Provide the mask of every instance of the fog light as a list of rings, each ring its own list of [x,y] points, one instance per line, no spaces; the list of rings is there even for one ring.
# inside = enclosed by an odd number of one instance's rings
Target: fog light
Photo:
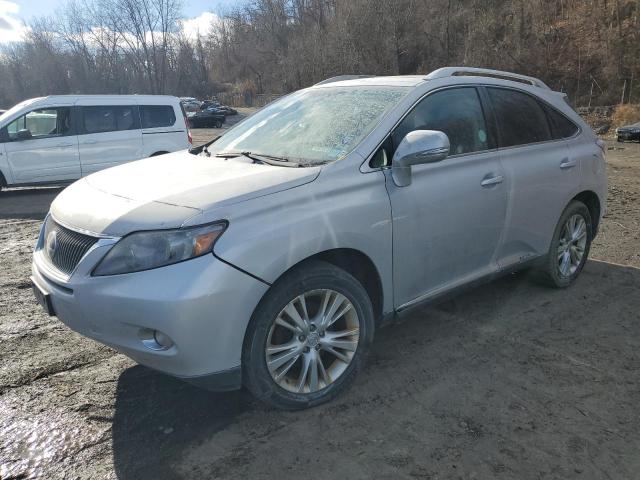
[[[173,346],[173,341],[165,334],[161,332],[156,330],[153,335],[156,342],[161,346],[166,349],[171,348],[169,347]]]
[[[156,330],[148,329],[141,329],[139,332],[139,337],[145,347],[156,351],[160,351],[167,350],[173,346],[173,342],[170,337],[162,332]]]

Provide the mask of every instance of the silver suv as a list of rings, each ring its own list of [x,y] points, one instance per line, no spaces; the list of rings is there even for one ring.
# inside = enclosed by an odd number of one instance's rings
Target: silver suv
[[[483,69],[445,68],[424,76],[334,78],[277,100],[205,146],[109,169],[81,179],[58,195],[40,233],[33,261],[34,293],[45,309],[75,330],[119,350],[144,365],[212,389],[229,390],[245,386],[258,397],[282,408],[303,408],[324,402],[344,390],[361,368],[377,326],[460,287],[534,265],[553,287],[568,287],[581,272],[605,208],[606,186],[603,144],[565,101],[565,97],[534,78]]]

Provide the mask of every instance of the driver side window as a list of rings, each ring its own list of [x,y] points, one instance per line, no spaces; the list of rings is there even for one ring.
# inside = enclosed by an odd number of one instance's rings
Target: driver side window
[[[487,128],[479,96],[475,87],[460,87],[443,90],[429,95],[417,104],[415,108],[404,118],[391,135],[394,151],[407,133],[416,130],[434,130],[444,132],[450,138],[450,155],[456,155],[477,152],[489,149]]]
[[[10,140],[17,140],[19,131],[26,131],[28,132],[23,139],[33,139],[44,138],[54,136],[62,136],[71,134],[71,109],[67,107],[51,108],[36,110],[30,112],[16,119],[7,125],[7,133]]]

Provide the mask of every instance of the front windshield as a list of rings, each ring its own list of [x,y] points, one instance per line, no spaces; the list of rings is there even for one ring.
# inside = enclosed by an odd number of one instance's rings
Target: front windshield
[[[213,144],[209,149],[210,153],[240,152],[248,152],[261,155],[287,158],[303,163],[322,163],[341,159],[354,149],[373,129],[385,113],[393,107],[409,90],[404,87],[374,86],[330,87],[310,89],[296,92],[269,105],[228,132]]]
[[[4,121],[12,116],[17,112],[18,112],[28,105],[33,103],[41,98],[35,98],[28,100],[24,101],[14,106],[8,110],[4,113],[0,115],[0,129]]]

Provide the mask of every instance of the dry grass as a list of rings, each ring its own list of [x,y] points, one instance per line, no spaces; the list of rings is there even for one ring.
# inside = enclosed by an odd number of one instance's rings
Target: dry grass
[[[635,123],[640,121],[640,104],[626,104],[624,105],[618,105],[615,109],[612,118],[612,127],[615,128]]]

